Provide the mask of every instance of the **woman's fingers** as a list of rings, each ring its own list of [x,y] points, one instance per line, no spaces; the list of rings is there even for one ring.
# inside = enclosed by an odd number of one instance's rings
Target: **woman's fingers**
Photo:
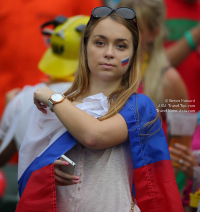
[[[184,151],[181,150],[183,149],[181,149],[170,147],[169,149],[171,154],[172,152],[173,154],[178,156],[187,161],[190,163],[192,163],[193,160],[190,154],[188,154]]]
[[[34,98],[34,103],[38,109],[39,110],[44,113],[47,114],[46,108],[48,107],[42,104],[37,100]]]
[[[176,148],[186,153],[186,154],[190,154],[191,150],[189,149],[187,149],[189,148],[184,145],[177,143],[175,143],[174,146]]]
[[[176,157],[172,155],[170,156],[172,161],[180,164],[180,167],[183,167],[181,168],[186,167],[184,169],[192,167],[191,166],[191,164],[187,162],[187,161]]]
[[[70,180],[64,179],[56,175],[55,174],[55,178],[56,182],[58,182],[60,186],[63,186],[76,184],[80,181],[76,180]]]
[[[193,167],[198,165],[197,162],[197,161],[191,150],[185,148],[188,148],[182,145],[178,144],[179,145],[175,145],[175,148],[171,147],[169,149],[171,154],[170,155],[172,161],[181,165],[177,167],[177,168],[185,173],[188,178],[191,179],[193,178],[193,172],[194,174]]]
[[[54,171],[55,175],[56,185],[63,186],[76,184],[78,183],[80,178],[77,176],[71,175],[65,172],[60,169],[60,166],[68,166],[69,164],[70,163],[60,160],[56,160],[54,163]]]
[[[177,158],[173,156],[171,156],[172,161],[176,163],[177,163],[181,164],[177,167],[175,167],[179,170],[183,171],[189,179],[193,179],[193,166],[191,166],[191,164],[186,161],[182,160],[184,159]]]
[[[198,163],[196,158],[191,149],[189,149],[185,146],[178,143],[175,143],[174,145],[176,149],[183,150],[181,151],[185,153],[185,155],[189,156],[187,157],[188,161],[190,161],[194,166],[198,166]]]
[[[72,175],[69,174],[64,172],[65,171],[60,170],[60,168],[59,167],[55,167],[54,170],[55,174],[61,178],[69,180],[79,180],[80,178],[76,176]]]
[[[54,166],[59,166],[64,165],[62,166],[69,165],[69,163],[65,161],[61,160],[57,160],[55,161],[54,162]]]

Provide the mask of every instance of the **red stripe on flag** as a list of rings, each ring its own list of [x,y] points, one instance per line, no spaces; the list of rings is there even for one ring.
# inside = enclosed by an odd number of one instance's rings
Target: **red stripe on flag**
[[[21,198],[19,202],[15,212],[34,212],[38,211],[47,212],[57,212],[56,201],[56,190],[54,174],[54,164],[50,164],[50,165],[44,167],[32,173],[28,182],[25,188]]]
[[[175,179],[173,170],[172,165],[170,160],[163,160],[134,170],[134,184],[136,191],[136,197],[137,203],[142,212],[144,211],[153,212],[182,212],[184,211],[182,206],[181,199]]]

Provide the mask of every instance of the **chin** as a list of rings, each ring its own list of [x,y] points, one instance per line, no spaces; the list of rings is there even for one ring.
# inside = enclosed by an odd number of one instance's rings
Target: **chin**
[[[103,80],[101,81],[110,82],[117,82],[122,79],[120,78],[122,77],[113,76],[113,74],[108,74],[110,73],[106,74],[101,74],[103,75],[99,76],[99,79]]]

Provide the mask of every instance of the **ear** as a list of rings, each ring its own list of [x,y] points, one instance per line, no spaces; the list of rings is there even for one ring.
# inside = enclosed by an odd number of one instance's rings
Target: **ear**
[[[151,33],[150,31],[150,35],[148,39],[148,43],[153,43],[153,42],[157,36],[160,32],[160,29],[159,28],[155,28]]]

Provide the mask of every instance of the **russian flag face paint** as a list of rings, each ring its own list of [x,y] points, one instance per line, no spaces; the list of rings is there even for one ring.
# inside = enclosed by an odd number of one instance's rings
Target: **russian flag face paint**
[[[124,66],[128,64],[129,62],[129,57],[125,57],[127,58],[123,58],[121,61],[123,67]]]

